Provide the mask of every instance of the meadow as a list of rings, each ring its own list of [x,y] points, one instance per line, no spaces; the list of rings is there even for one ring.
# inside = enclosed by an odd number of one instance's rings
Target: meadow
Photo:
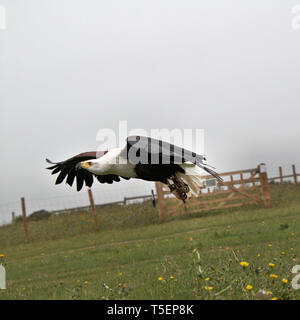
[[[272,207],[267,209],[259,205],[174,217],[162,223],[158,221],[157,209],[149,202],[122,207],[117,205],[100,208],[96,211],[100,228],[96,229],[90,212],[71,214],[52,215],[47,219],[29,222],[29,242],[25,243],[22,222],[0,227],[0,263],[5,265],[7,277],[7,290],[0,290],[0,299],[207,299],[263,299],[267,300],[300,299],[300,290],[292,288],[292,279],[296,276],[291,271],[295,265],[300,265],[299,257],[300,249],[300,186],[287,184],[270,184]]]

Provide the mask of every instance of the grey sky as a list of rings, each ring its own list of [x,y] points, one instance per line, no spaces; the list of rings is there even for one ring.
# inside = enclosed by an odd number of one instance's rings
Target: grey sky
[[[293,30],[291,9],[300,1],[278,0],[177,1],[173,0],[80,1],[74,0],[0,0],[0,4],[6,8],[6,30],[0,30],[0,127],[1,161],[0,172],[2,183],[0,204],[17,200],[22,196],[29,198],[42,198],[74,195],[77,191],[64,185],[54,187],[54,179],[45,169],[45,157],[58,161],[80,152],[97,148],[96,133],[101,128],[117,129],[119,120],[127,120],[129,128],[169,128],[200,128],[205,130],[205,149],[209,162],[220,171],[252,167],[263,161],[271,167],[300,163],[300,129],[299,125],[300,107],[300,29]],[[125,182],[119,186],[97,186],[94,190],[109,192],[130,186],[141,186],[140,182]]]

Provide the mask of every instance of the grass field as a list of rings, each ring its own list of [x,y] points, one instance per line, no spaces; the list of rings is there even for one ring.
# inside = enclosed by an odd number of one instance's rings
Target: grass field
[[[150,203],[131,205],[125,208],[113,206],[98,210],[99,230],[95,230],[91,213],[82,213],[54,216],[46,220],[29,222],[29,243],[24,243],[24,234],[21,223],[0,227],[0,263],[5,265],[7,277],[7,290],[0,290],[0,299],[300,299],[300,291],[292,288],[291,282],[295,274],[290,273],[294,265],[299,264],[300,242],[300,187],[288,184],[271,186],[272,208],[268,209],[257,206],[221,211],[175,217],[164,223],[158,223],[157,213]]]

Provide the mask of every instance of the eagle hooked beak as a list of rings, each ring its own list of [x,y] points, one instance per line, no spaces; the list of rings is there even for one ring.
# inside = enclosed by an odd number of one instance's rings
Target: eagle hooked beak
[[[89,169],[91,165],[91,163],[89,162],[84,162],[86,161],[82,162],[81,163],[81,167],[84,169]]]

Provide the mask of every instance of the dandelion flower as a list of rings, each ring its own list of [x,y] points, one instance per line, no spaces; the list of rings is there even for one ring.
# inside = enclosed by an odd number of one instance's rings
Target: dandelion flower
[[[174,280],[174,276],[170,276],[170,279],[173,280]]]
[[[0,254],[0,258],[4,258],[6,256],[4,254]]]
[[[213,287],[211,286],[205,286],[204,289],[208,291],[212,291],[213,289]]]
[[[271,300],[278,300],[278,298],[276,297],[272,297]]]
[[[284,284],[288,283],[288,280],[285,278],[283,278],[282,281]]]
[[[208,277],[204,279],[206,280],[204,281],[209,281],[211,279]]]
[[[270,274],[270,278],[273,279],[279,278],[278,277],[278,276],[274,274]]]
[[[269,263],[269,267],[272,268],[274,268],[275,264],[273,263]]]
[[[258,252],[257,257],[260,257],[262,255],[259,253]]]
[[[249,291],[253,289],[253,286],[252,285],[248,285],[244,288],[247,288],[245,289]]]
[[[285,255],[285,252],[283,251],[280,253],[283,255]]]
[[[241,265],[244,269],[245,268],[249,266],[249,263],[244,261],[242,261],[241,263],[240,261],[240,267]]]
[[[158,277],[158,281],[162,281],[164,279],[162,277]]]
[[[272,247],[272,244],[268,244],[269,247]]]
[[[88,281],[84,281],[84,284],[88,284]]]
[[[273,292],[272,294],[272,291],[268,291],[267,290],[266,295],[271,296],[272,296]]]

